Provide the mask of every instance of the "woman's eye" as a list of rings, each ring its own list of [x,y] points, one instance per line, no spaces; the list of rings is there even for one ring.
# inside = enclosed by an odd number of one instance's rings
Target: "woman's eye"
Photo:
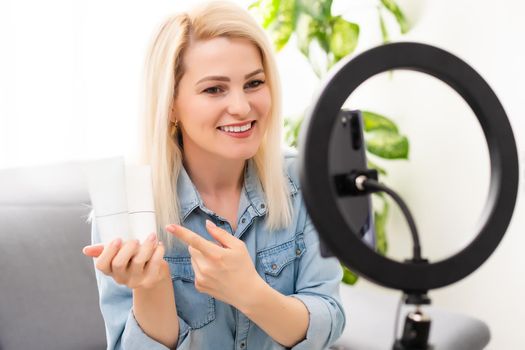
[[[211,87],[209,88],[208,88],[204,90],[203,91],[203,92],[211,94],[217,94],[223,91],[222,90],[220,87]]]
[[[248,88],[255,88],[265,83],[263,80],[252,80],[254,81],[250,81],[247,85]]]

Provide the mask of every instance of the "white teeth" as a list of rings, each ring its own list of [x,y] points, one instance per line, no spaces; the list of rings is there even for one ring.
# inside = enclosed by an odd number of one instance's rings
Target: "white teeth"
[[[229,132],[236,132],[234,133],[244,132],[250,129],[252,125],[252,123],[250,122],[245,125],[241,126],[223,126],[219,127],[222,131]]]

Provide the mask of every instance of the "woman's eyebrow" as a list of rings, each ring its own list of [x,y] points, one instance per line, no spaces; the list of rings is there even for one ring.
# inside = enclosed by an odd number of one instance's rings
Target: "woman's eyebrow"
[[[228,82],[231,80],[227,77],[223,76],[208,76],[199,80],[196,84],[196,85],[202,82],[203,81],[209,80],[218,81],[224,81]],[[260,68],[246,75],[245,74],[245,79],[247,79],[251,77],[265,71],[261,68]]]

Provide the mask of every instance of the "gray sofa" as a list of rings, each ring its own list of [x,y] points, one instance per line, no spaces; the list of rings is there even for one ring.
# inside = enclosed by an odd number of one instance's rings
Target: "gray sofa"
[[[106,347],[104,326],[98,305],[98,295],[92,260],[81,253],[81,248],[90,243],[90,225],[85,222],[89,209],[89,199],[80,171],[80,164],[73,162],[65,163],[0,170],[0,350],[24,350],[29,349],[54,350],[73,349],[77,350],[102,349]],[[343,335],[332,349],[379,350],[391,348],[393,340],[393,329],[398,296],[342,285],[341,292],[347,317],[347,326]],[[430,307],[429,312],[433,318],[431,340],[436,349],[455,350],[483,349],[490,341],[490,333],[486,324],[473,318]]]

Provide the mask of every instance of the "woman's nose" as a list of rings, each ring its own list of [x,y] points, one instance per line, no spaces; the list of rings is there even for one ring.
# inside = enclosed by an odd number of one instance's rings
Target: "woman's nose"
[[[230,94],[230,98],[228,102],[228,113],[232,115],[238,115],[243,116],[249,113],[251,109],[250,103],[244,91],[240,92],[235,92]]]

